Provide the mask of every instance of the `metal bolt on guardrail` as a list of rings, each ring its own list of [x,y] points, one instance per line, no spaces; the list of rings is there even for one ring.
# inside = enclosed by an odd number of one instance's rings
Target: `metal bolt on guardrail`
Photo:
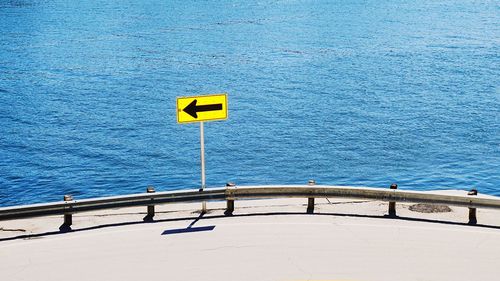
[[[228,195],[226,199],[227,203],[227,205],[226,210],[224,214],[227,216],[231,216],[233,214],[234,210],[234,198]],[[232,182],[228,182],[227,184],[226,182],[226,190],[229,190],[236,187],[236,184]]]
[[[469,208],[469,221],[468,223],[472,225],[477,224],[476,208]],[[471,189],[468,193],[469,196],[477,196],[478,192],[476,189]]]
[[[396,202],[390,201],[389,204],[388,211],[388,215],[392,217],[395,217],[396,215]],[[396,190],[398,186],[396,185],[398,184],[393,183],[392,185],[391,183],[390,189]]]
[[[314,213],[315,198],[313,197],[309,197],[308,200],[307,213],[310,214]],[[312,179],[308,181],[308,186],[312,186],[316,185],[316,184],[315,180],[312,180]]]
[[[151,205],[147,205],[147,215],[142,219],[145,221],[152,221],[155,214],[155,205],[153,204]],[[155,193],[155,190],[153,186],[148,186],[146,190],[147,193]],[[151,200],[153,200],[152,198]]]

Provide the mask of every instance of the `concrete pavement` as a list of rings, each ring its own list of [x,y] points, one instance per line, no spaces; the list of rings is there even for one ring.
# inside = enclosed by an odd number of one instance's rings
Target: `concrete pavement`
[[[500,212],[495,210],[478,210],[479,227],[466,225],[468,208],[451,208],[453,212],[426,214],[409,211],[410,204],[397,204],[399,219],[383,217],[387,210],[387,203],[371,201],[332,199],[317,199],[315,214],[306,214],[307,200],[299,199],[236,201],[235,216],[227,217],[223,215],[225,202],[212,202],[207,205],[213,211],[201,217],[196,211],[200,204],[182,204],[157,206],[156,223],[141,223],[146,208],[130,208],[74,215],[74,232],[60,234],[57,230],[62,221],[62,217],[52,217],[0,222],[0,264],[1,280],[280,280],[454,280],[498,280],[500,259]]]

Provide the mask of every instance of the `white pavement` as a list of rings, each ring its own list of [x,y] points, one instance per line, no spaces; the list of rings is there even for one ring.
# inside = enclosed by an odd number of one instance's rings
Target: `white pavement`
[[[397,204],[399,219],[393,219],[382,216],[387,212],[387,203],[361,200],[318,199],[314,215],[305,214],[307,200],[288,199],[284,200],[258,200],[236,201],[235,217],[223,217],[224,202],[209,203],[210,213],[198,219],[199,215],[193,211],[199,208],[199,204],[165,205],[157,207],[156,223],[141,223],[146,208],[132,208],[80,214],[74,216],[73,232],[60,234],[57,230],[62,221],[61,216],[0,222],[0,280],[120,280],[364,280],[374,281],[405,280],[500,280],[500,211],[478,209],[478,226],[466,226],[468,208],[453,208],[451,213],[422,214],[410,211],[407,204]]]

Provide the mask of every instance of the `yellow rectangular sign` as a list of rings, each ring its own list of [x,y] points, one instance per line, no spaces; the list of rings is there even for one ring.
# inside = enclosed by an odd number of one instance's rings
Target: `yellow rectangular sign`
[[[226,120],[228,115],[227,104],[227,96],[226,92],[221,94],[217,94],[200,96],[182,97],[177,98],[177,123],[186,123],[206,121],[221,120]]]

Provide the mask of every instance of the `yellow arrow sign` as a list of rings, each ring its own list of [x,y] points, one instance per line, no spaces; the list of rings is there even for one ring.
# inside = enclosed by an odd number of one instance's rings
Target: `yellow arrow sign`
[[[227,104],[227,93],[217,94],[200,96],[184,97],[177,98],[177,123],[186,123],[206,121],[221,120],[226,120],[228,115]]]

